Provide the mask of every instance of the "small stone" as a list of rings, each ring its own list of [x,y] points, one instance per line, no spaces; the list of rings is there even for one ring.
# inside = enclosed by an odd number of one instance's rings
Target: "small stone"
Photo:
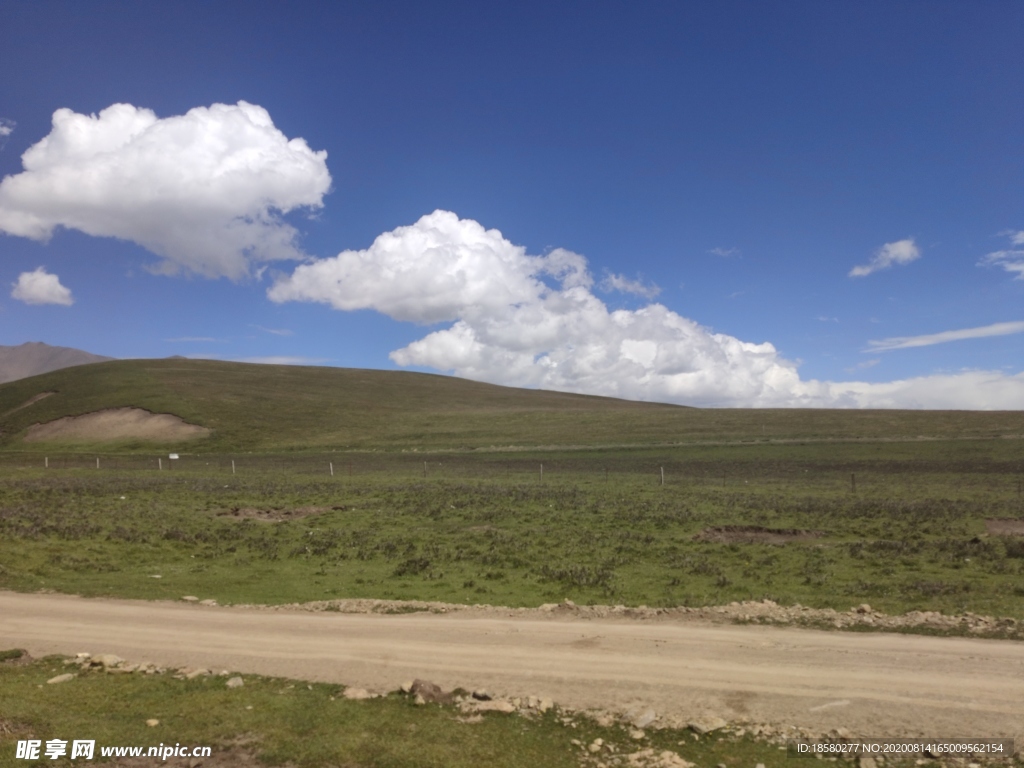
[[[344,698],[350,700],[365,700],[373,697],[366,689],[360,688],[350,688],[345,689],[343,693]]]
[[[654,710],[649,709],[634,717],[631,722],[634,727],[638,729],[643,729],[645,728],[655,721],[657,716]]]
[[[195,669],[185,674],[185,679],[191,680],[203,676],[207,676],[211,674],[210,670],[206,669]]]
[[[422,697],[426,702],[435,703],[448,704],[453,701],[453,697],[450,693],[446,693],[437,685],[431,682],[418,679],[413,682],[410,692]]]
[[[154,727],[158,725],[160,721],[158,719],[152,718],[146,720],[146,725],[150,727]]]
[[[478,712],[482,712],[489,711],[510,714],[516,711],[516,707],[508,700],[497,700],[475,702],[471,705],[474,710]]]
[[[402,683],[400,687],[400,691],[405,694],[411,693],[414,682],[410,680]]]
[[[426,699],[420,694],[416,694],[414,701],[414,705],[421,706],[426,705]]]
[[[120,657],[113,654],[101,654],[91,658],[90,662],[93,666],[114,667],[122,663],[125,660]]]
[[[52,678],[47,681],[47,684],[58,684],[66,682],[74,678],[76,675],[69,673],[65,673]]]
[[[199,604],[205,606],[217,606],[218,604],[215,599],[205,599],[200,601],[199,600]]]
[[[688,726],[691,730],[700,735],[703,735],[722,728],[726,727],[726,721],[719,717],[715,716],[707,716],[689,723]]]
[[[549,698],[545,698],[540,701],[538,708],[540,712],[545,713],[553,709],[554,705],[553,701]]]
[[[866,756],[861,756],[858,760],[858,768],[876,768],[876,762],[874,758]]]
[[[199,602],[199,597],[191,595],[187,595],[180,598],[186,602]]]
[[[473,699],[480,701],[490,701],[492,698],[490,694],[485,690],[483,689],[478,689],[473,691],[471,695]]]
[[[628,732],[630,737],[635,740],[641,740],[645,738],[646,734],[643,730],[639,729],[632,729]]]
[[[227,680],[226,685],[229,688],[239,688],[244,686],[244,682],[243,678],[237,676],[231,678]]]

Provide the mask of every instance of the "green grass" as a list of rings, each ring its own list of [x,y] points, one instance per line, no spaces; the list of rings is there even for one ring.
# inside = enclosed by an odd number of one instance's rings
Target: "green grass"
[[[33,424],[109,408],[132,406],[175,415],[213,430],[212,436],[178,446],[183,450],[210,453],[238,451],[466,450],[530,446],[616,446],[728,441],[809,440],[915,440],[921,438],[983,438],[1024,435],[1024,412],[936,412],[912,411],[697,409],[553,392],[507,388],[436,375],[409,372],[259,365],[193,360],[167,359],[115,361],[76,367],[0,385],[0,448],[7,450],[39,449],[20,442],[26,428]],[[151,452],[152,444],[88,445],[90,451]],[[55,393],[29,406],[18,408],[31,398],[46,391]]]
[[[554,601],[660,606],[721,604],[735,600],[764,599],[844,610],[863,602],[890,613],[918,610],[963,611],[1024,618],[1024,541],[985,534],[985,518],[1024,516],[1019,486],[1023,444],[1017,440],[835,444],[825,452],[815,445],[758,445],[537,453],[350,454],[328,475],[329,455],[237,455],[235,476],[228,457],[191,457],[162,472],[142,456],[109,457],[97,471],[81,456],[62,457],[44,471],[40,457],[8,456],[0,465],[0,587],[154,599],[192,594],[224,603],[281,603],[359,597],[531,606]],[[820,531],[821,537],[784,545],[704,542],[693,538],[704,529],[727,524]],[[277,515],[309,506],[323,510],[313,516],[274,523],[233,518],[234,509],[259,509]],[[850,473],[856,473],[857,493],[851,492]]]
[[[232,750],[244,750],[268,765],[322,766],[336,765],[365,768],[459,768],[472,766],[577,768],[582,751],[571,743],[572,738],[589,743],[600,737],[626,754],[644,748],[670,749],[705,767],[724,762],[730,768],[745,768],[760,762],[771,768],[784,766],[787,754],[776,747],[744,738],[710,736],[697,740],[679,730],[651,730],[642,742],[633,741],[622,727],[601,728],[586,718],[572,717],[573,726],[562,722],[564,714],[555,710],[535,719],[488,712],[480,723],[460,723],[456,707],[433,705],[418,707],[400,693],[369,701],[348,701],[340,697],[343,687],[245,675],[245,687],[228,690],[223,677],[177,680],[168,675],[114,675],[85,671],[72,681],[50,686],[45,681],[70,669],[56,656],[23,665],[0,664],[0,766],[39,765],[69,766],[82,761],[42,759],[37,763],[14,759],[18,739],[95,739],[97,763],[101,746],[154,746],[160,743],[211,746],[213,760]],[[156,727],[146,726],[147,719],[160,720]]]

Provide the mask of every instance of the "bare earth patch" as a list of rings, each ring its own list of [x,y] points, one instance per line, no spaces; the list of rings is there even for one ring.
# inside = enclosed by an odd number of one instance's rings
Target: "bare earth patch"
[[[719,543],[755,543],[784,544],[792,542],[815,539],[823,535],[820,531],[797,529],[776,529],[754,526],[731,525],[706,528],[694,537],[695,541]]]
[[[994,518],[985,520],[987,533],[994,535],[1024,536],[1024,519],[1006,518]]]
[[[323,513],[332,509],[344,509],[344,507],[330,507],[306,506],[292,509],[279,509],[244,507],[238,507],[218,513],[218,517],[227,517],[237,519],[248,519],[265,522],[277,522],[304,518]]]
[[[41,424],[35,424],[28,428],[24,442],[64,441],[91,442],[133,440],[160,442],[171,442],[206,437],[211,433],[208,428],[188,423],[179,417],[171,414],[156,414],[140,408],[125,407],[94,412],[79,416],[65,417]]]

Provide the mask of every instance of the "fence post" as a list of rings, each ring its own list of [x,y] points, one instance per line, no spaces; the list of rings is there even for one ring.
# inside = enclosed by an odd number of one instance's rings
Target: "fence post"
[[[332,477],[334,476],[333,463],[334,462],[329,462],[330,474],[331,478]]]
[[[233,459],[231,462],[232,471],[232,475],[235,475],[236,470],[235,466],[235,462]]]
[[[96,459],[96,469],[99,469],[100,467],[100,460],[98,456]]]
[[[162,470],[162,458],[159,458],[158,456],[158,470]]]
[[[543,481],[543,464],[540,464],[540,480]]]
[[[44,467],[47,468],[48,468],[48,457],[44,457]]]
[[[664,466],[660,468],[661,474],[661,486],[664,486],[665,482]]]

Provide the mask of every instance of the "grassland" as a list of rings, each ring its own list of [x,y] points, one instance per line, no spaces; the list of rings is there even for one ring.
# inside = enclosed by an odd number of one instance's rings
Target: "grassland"
[[[755,599],[843,610],[864,602],[888,613],[927,610],[1024,618],[1024,536],[991,534],[986,520],[1024,520],[1024,413],[707,410],[491,386],[425,374],[258,366],[198,361],[123,361],[84,366],[0,386],[0,588],[150,599],[213,598],[219,602],[276,604],[362,597],[528,606],[558,601],[658,606],[700,606]],[[339,688],[249,677],[243,692],[224,689],[223,681],[92,675],[55,687],[44,683],[64,667],[53,658],[24,666],[0,662],[0,766],[11,764],[15,739],[79,734],[114,744],[147,744],[172,737],[144,723],[157,717],[176,741],[207,744],[270,764],[395,766],[580,765],[580,752],[569,739],[623,741],[623,733],[582,720],[571,730],[553,716],[532,720],[492,715],[470,726],[443,707],[414,708],[401,696],[355,703],[338,698]],[[172,414],[214,430],[210,437],[184,444],[25,444],[20,439],[30,424],[126,405]],[[780,765],[785,753],[745,740],[710,739],[677,748],[684,735],[665,730],[644,745],[675,749],[700,765]],[[772,535],[729,538],[729,526],[763,529]]]
[[[761,598],[844,610],[863,601],[889,613],[917,610],[964,611],[1024,618],[1024,538],[987,534],[986,519],[1024,517],[1020,486],[1024,440],[954,440],[909,443],[767,444],[578,451],[190,456],[159,472],[154,458],[135,455],[104,456],[98,471],[91,455],[52,456],[47,470],[40,455],[8,454],[0,462],[0,587],[143,598],[177,598],[188,593],[226,603],[286,603],[352,597],[413,599],[528,606],[570,598],[576,602],[695,606]],[[700,534],[725,525],[808,532],[788,543],[737,542]]]
[[[556,446],[640,446],[742,441],[984,439],[1024,435],[1024,412],[981,413],[973,412],[699,409],[561,393],[507,388],[436,375],[407,372],[254,365],[194,360],[171,359],[117,361],[76,367],[0,385],[0,451],[24,450],[21,439],[29,425],[105,409],[132,406],[175,415],[214,431],[210,437],[177,446],[160,446],[211,454],[238,452],[490,450],[494,448]],[[153,444],[126,443],[119,445],[52,445],[48,450],[152,451]],[[43,393],[54,393],[27,406],[29,400]]]

